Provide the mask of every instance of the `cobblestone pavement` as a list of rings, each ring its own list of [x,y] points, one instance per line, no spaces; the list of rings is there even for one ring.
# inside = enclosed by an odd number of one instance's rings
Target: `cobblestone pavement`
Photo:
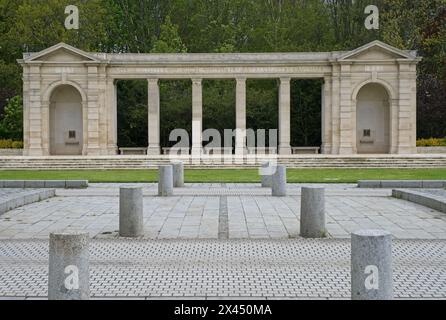
[[[207,240],[138,241],[132,240],[97,240],[91,242],[91,293],[93,297],[137,297],[155,299],[171,297],[204,299],[233,298],[265,298],[272,299],[287,298],[350,299],[350,244],[348,240],[235,240],[229,241]],[[446,242],[431,240],[421,241],[401,240],[394,242],[393,255],[395,297],[402,298],[446,299]],[[48,241],[38,240],[1,240],[0,245],[0,297],[47,297]]]
[[[253,184],[206,184],[188,185],[184,188],[175,190],[176,196],[167,198],[153,197],[157,184],[144,184],[144,208],[145,238],[152,239],[281,239],[295,238],[299,236],[300,198],[300,185],[290,184],[289,189],[289,196],[281,198],[268,196],[268,189],[263,189]],[[93,185],[85,190],[57,190],[58,197],[16,209],[0,216],[0,239],[47,239],[50,232],[87,231],[94,238],[117,238],[119,203],[118,194],[120,185],[116,184]],[[379,190],[359,189],[352,185],[336,185],[326,185],[327,219],[327,228],[331,238],[349,238],[351,232],[362,228],[377,228],[389,230],[397,239],[446,239],[446,214],[407,201],[390,198],[391,190]]]

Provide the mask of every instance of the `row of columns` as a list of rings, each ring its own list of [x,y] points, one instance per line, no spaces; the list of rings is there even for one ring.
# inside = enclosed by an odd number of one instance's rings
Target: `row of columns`
[[[149,143],[148,150],[148,155],[157,155],[161,154],[160,138],[160,99],[159,78],[148,79],[148,139]],[[280,78],[279,101],[279,153],[285,155],[291,154],[290,123],[291,96],[290,87],[291,78]],[[192,79],[192,155],[197,155],[201,154],[202,147],[203,117],[203,103],[202,84],[203,78]],[[236,78],[236,154],[243,154],[247,148],[246,127],[246,84],[247,78]]]

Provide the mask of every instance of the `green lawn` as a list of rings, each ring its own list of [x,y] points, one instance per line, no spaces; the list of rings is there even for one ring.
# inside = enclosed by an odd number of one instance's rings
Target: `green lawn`
[[[359,180],[446,180],[446,169],[431,169],[428,168],[424,169],[288,169],[288,181],[291,183],[355,183]],[[157,170],[71,170],[69,171],[0,171],[0,180],[88,180],[93,183],[102,182],[157,182]],[[258,170],[238,169],[240,170],[221,169],[215,170],[186,170],[185,176],[186,182],[233,182],[237,183],[259,182]]]

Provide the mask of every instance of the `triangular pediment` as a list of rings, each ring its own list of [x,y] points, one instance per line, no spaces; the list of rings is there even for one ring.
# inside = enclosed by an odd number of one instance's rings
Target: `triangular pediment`
[[[59,43],[59,44],[37,53],[32,54],[25,59],[26,62],[38,61],[47,62],[63,62],[67,63],[76,62],[99,62],[99,59],[79,49],[73,47],[64,43]]]
[[[374,61],[380,60],[384,60],[407,59],[412,60],[417,58],[415,52],[401,50],[386,44],[380,41],[374,41],[359,48],[355,50],[349,52],[340,57],[339,61],[346,60]]]

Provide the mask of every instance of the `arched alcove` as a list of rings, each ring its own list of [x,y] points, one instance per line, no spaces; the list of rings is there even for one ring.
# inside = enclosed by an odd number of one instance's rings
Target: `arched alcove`
[[[70,85],[62,85],[55,88],[51,94],[50,103],[50,155],[82,155],[83,145],[83,124],[82,101],[81,95],[77,89]]]
[[[390,147],[391,143],[390,134],[390,123],[391,119],[389,94],[384,86],[378,83],[370,83],[363,86],[358,93],[356,100],[357,102],[356,120],[357,136],[357,150],[359,154],[386,154],[390,153]]]

